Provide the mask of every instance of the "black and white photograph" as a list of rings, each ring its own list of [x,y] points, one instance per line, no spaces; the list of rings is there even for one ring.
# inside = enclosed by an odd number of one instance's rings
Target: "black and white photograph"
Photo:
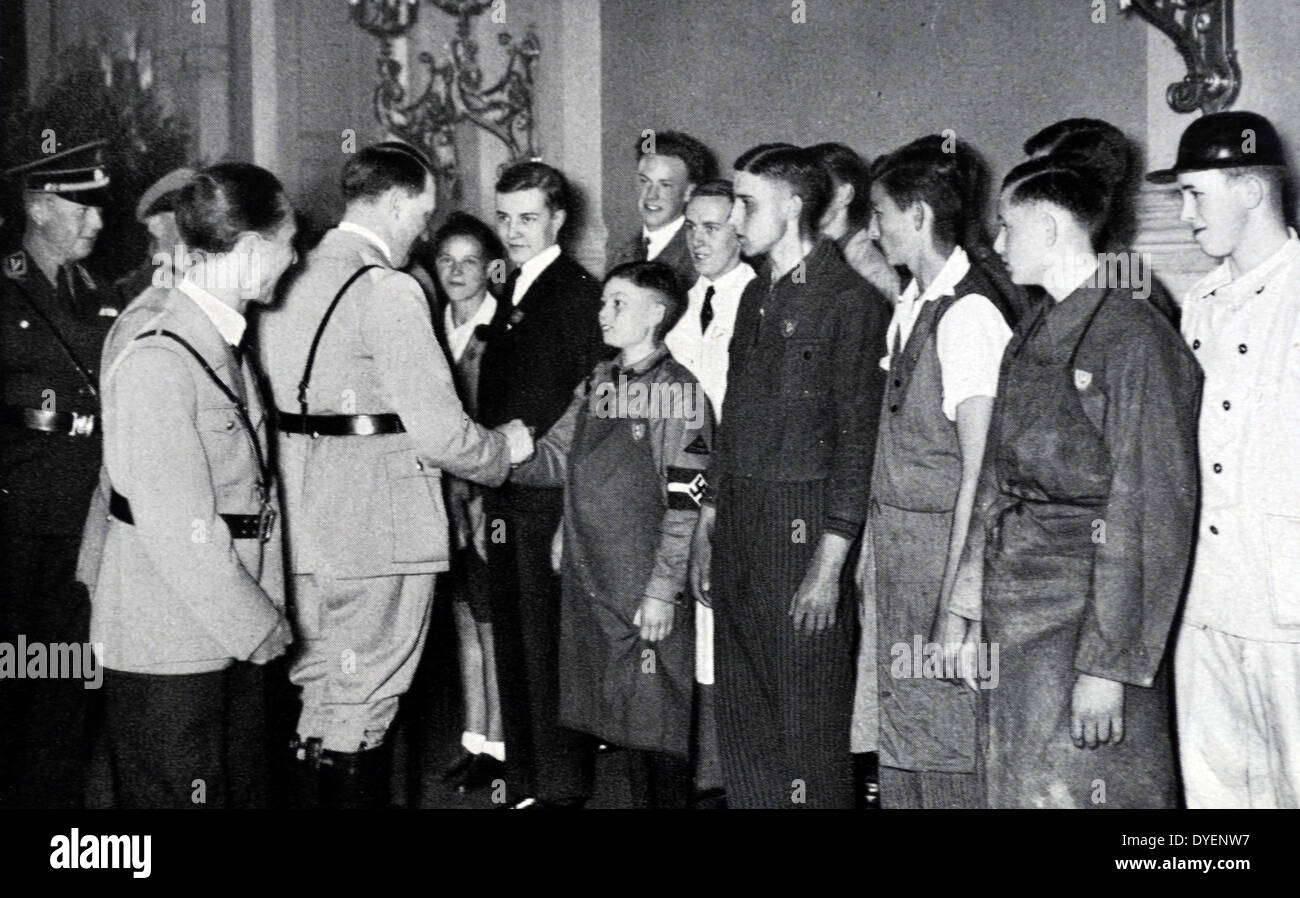
[[[486,886],[521,860],[507,840],[614,838],[647,873],[669,851],[744,838],[757,873],[767,839],[805,838],[815,854],[857,838],[879,865],[935,866],[935,880],[1071,847],[1071,869],[1126,877],[1145,869],[1233,876],[1285,867],[1288,818],[1230,812],[1300,809],[1300,8],[1298,0],[0,0],[0,864],[81,881],[172,878],[251,838],[250,865],[361,844],[400,845],[393,874],[441,853]],[[843,810],[782,831],[774,818],[554,815],[457,819],[427,811]],[[1126,810],[1103,818],[1004,811]],[[576,884],[558,867],[539,883]]]

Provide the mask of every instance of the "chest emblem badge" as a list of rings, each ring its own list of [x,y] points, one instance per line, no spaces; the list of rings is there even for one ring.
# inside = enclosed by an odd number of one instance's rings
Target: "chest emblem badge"
[[[1092,379],[1092,373],[1088,371],[1080,369],[1074,369],[1074,383],[1077,390],[1081,391],[1086,390],[1091,383]]]
[[[6,259],[5,270],[6,275],[11,278],[19,278],[24,276],[26,272],[26,255],[20,252],[9,255]]]
[[[645,438],[647,431],[647,425],[642,422],[636,422],[631,425],[631,435],[634,440],[639,441]]]
[[[787,319],[782,322],[782,332],[786,338],[792,337],[797,328],[797,322],[793,320]]]

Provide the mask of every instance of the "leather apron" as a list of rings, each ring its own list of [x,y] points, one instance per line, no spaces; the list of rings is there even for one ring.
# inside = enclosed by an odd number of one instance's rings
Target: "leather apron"
[[[689,602],[678,605],[671,636],[657,643],[643,642],[633,621],[653,570],[665,508],[661,480],[652,451],[653,429],[646,419],[595,416],[589,412],[578,423],[570,456],[564,515],[564,546],[560,657],[561,723],[626,748],[670,752],[684,757],[688,754],[694,675],[694,637]]]
[[[1158,677],[1155,689],[1125,686],[1125,737],[1122,743],[1077,749],[1071,738],[1072,692],[1078,675],[1074,658],[1091,587],[1095,523],[1105,517],[1112,475],[1112,461],[1101,431],[1086,415],[1075,382],[1075,360],[1093,322],[1118,295],[1109,293],[1097,306],[1064,365],[1035,360],[1024,351],[1048,315],[1044,309],[1022,340],[1015,340],[1004,358],[994,423],[996,445],[991,444],[1000,494],[991,512],[985,558],[984,641],[998,646],[998,685],[982,692],[981,719],[986,735],[985,775],[990,807],[1172,807],[1175,793],[1167,725],[1166,691]]]

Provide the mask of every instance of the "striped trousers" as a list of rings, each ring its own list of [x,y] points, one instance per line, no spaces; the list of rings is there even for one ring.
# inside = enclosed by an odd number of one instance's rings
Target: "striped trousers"
[[[849,737],[852,710],[854,665],[851,650],[853,595],[842,585],[836,627],[817,635],[795,633],[789,609],[822,533],[824,483],[777,483],[738,478],[731,480],[719,498],[714,538],[712,584],[715,625],[718,737],[729,808],[854,807]]]

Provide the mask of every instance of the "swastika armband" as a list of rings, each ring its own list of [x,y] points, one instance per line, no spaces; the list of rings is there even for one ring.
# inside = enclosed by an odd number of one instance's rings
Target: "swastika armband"
[[[695,510],[700,507],[707,488],[707,481],[703,472],[695,469],[676,467],[669,467],[667,471],[668,481],[668,508],[678,510]]]

